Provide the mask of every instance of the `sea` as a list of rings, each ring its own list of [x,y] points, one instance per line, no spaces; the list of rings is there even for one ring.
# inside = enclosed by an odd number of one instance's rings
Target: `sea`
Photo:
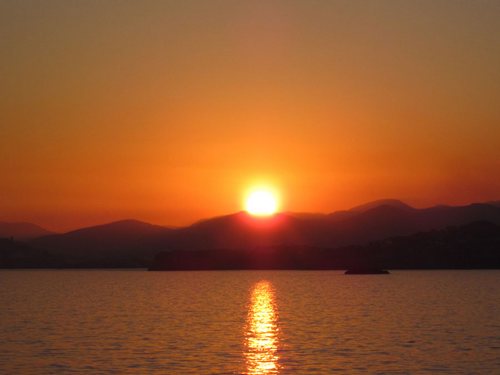
[[[207,271],[149,272],[145,270],[1,270],[0,275],[0,374],[333,374],[500,374],[500,270],[392,271],[390,275],[345,275],[340,271]]]

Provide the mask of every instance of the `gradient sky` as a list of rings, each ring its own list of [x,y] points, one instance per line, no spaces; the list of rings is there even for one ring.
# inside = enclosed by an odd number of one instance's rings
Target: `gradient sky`
[[[0,1],[0,220],[32,221],[57,231],[130,217],[161,224],[182,225],[207,217],[241,210],[243,193],[256,183],[268,184],[281,191],[284,211],[330,212],[378,198],[395,197],[420,207],[440,203],[455,204],[500,199],[500,1],[312,1],[204,1],[16,1]]]

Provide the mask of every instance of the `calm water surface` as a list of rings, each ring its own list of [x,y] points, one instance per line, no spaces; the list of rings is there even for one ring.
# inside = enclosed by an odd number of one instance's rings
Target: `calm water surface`
[[[263,271],[187,272],[26,270],[22,271],[0,271],[0,373],[13,374],[91,373],[208,374],[245,374],[406,373],[500,373],[500,271],[395,271],[390,275],[347,276],[337,271]]]

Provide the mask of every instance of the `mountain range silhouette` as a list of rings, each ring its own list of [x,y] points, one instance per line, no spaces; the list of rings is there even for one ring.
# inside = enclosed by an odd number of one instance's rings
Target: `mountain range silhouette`
[[[393,237],[412,235],[416,233],[464,225],[479,221],[500,225],[500,206],[497,202],[479,203],[462,206],[438,206],[421,209],[414,208],[398,200],[380,200],[355,207],[350,210],[336,212],[329,214],[282,213],[267,217],[257,218],[241,212],[200,221],[189,226],[175,229],[151,224],[135,220],[126,220],[76,230],[60,234],[46,234],[36,237],[27,236],[20,231],[10,233],[0,224],[0,236],[23,240],[29,248],[45,252],[58,259],[61,264],[72,266],[148,266],[158,252],[185,251],[203,251],[217,249],[248,249],[278,247],[308,247],[331,249],[349,246],[358,246]]]

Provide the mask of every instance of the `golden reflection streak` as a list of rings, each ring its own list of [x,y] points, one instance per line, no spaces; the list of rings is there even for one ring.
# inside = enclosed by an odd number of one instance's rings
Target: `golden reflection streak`
[[[252,291],[248,314],[245,336],[246,342],[246,352],[247,374],[276,374],[279,372],[278,355],[277,351],[278,347],[278,341],[277,312],[275,306],[275,300],[274,291],[270,282],[263,280],[255,284]]]

